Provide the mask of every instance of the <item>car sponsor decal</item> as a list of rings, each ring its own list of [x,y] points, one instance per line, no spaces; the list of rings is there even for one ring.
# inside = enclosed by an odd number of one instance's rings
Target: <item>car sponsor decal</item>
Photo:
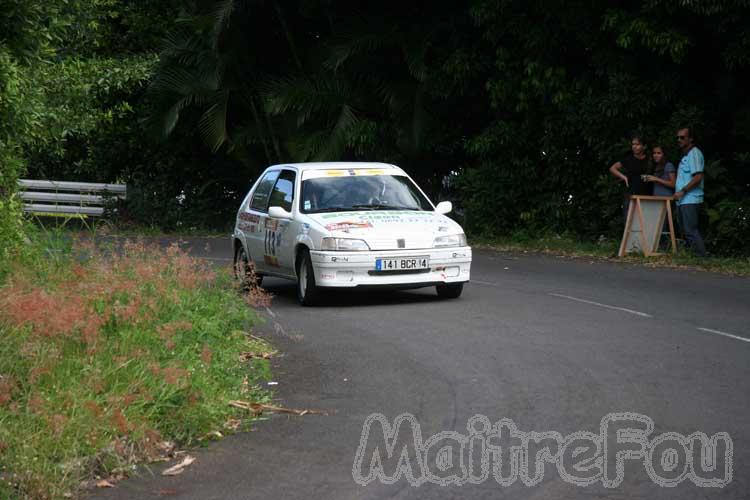
[[[357,211],[338,212],[325,214],[321,215],[323,219],[338,218],[356,217],[363,218],[395,217],[401,218],[406,215],[413,216],[418,216],[426,218],[430,218],[435,217],[433,213],[429,212],[406,210],[388,210],[387,212],[381,213],[377,213]]]
[[[373,227],[369,221],[357,222],[346,221],[342,222],[332,223],[325,226],[328,231],[341,231],[348,232],[352,229],[368,229]]]
[[[279,267],[277,252],[282,246],[283,240],[282,236],[289,226],[285,221],[280,221],[277,219],[266,218],[264,222],[265,231],[264,238],[264,261],[268,264],[277,267]]]
[[[266,257],[275,257],[277,248],[277,241],[276,232],[268,229],[265,231],[264,246],[264,253]]]
[[[347,169],[342,168],[338,169],[316,170],[308,170],[303,173],[303,180],[322,177],[334,177],[357,176],[368,176],[391,175],[402,176],[406,175],[400,170],[395,168],[363,168]]]
[[[365,176],[384,175],[387,171],[383,169],[337,169],[335,170],[326,170],[324,175],[328,177],[351,176]]]
[[[433,212],[400,211],[388,211],[386,212],[346,212],[327,214],[322,215],[321,219],[328,219],[326,227],[341,224],[358,224],[369,223],[373,227],[378,224],[397,223],[407,223],[420,224],[431,223],[436,220]]]
[[[253,214],[245,212],[243,212],[239,214],[239,219],[252,223],[258,223],[260,220],[260,216]]]
[[[252,233],[258,232],[258,224],[260,221],[260,216],[253,214],[245,212],[241,212],[238,217],[239,221],[238,224],[238,228],[243,231],[247,232]]]

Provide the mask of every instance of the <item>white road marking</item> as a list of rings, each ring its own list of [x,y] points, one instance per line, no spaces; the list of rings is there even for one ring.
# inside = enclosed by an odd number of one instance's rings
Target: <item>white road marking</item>
[[[746,342],[750,342],[750,338],[743,337],[720,331],[707,328],[697,327],[697,329],[706,332],[724,336],[738,340],[744,341]]]
[[[600,307],[624,312],[646,318],[653,318],[653,316],[649,314],[625,308],[604,304],[575,297],[556,293],[550,293],[549,295]],[[717,330],[707,328],[697,327],[698,330],[705,332],[719,335],[738,340],[750,343],[750,338],[738,336],[733,334]],[[471,283],[495,287],[499,284],[473,279],[472,278]]]
[[[210,257],[199,257],[206,260],[219,261],[225,261],[230,262],[233,260],[230,258]]]
[[[649,314],[625,308],[609,305],[587,300],[565,295],[553,293],[550,293],[550,295],[557,297],[597,306],[609,309],[616,310],[639,316],[648,318],[652,318],[653,316]]]

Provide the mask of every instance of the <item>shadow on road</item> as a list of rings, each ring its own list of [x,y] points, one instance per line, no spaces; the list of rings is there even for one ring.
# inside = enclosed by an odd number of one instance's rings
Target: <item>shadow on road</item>
[[[383,306],[403,305],[443,301],[436,295],[434,287],[429,287],[424,289],[410,290],[366,289],[362,290],[356,289],[336,289],[326,290],[324,297],[319,307],[340,307]],[[276,306],[281,305],[293,307],[303,307],[298,304],[296,293],[296,284],[292,282],[278,279],[266,279],[263,288],[274,296],[273,302]]]

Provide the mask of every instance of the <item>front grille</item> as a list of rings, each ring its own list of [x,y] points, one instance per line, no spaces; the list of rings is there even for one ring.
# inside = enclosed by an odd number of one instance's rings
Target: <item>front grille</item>
[[[369,238],[366,240],[371,250],[375,251],[382,250],[407,250],[430,249],[433,241],[431,236],[427,237],[412,235],[408,235],[402,238],[378,239]]]

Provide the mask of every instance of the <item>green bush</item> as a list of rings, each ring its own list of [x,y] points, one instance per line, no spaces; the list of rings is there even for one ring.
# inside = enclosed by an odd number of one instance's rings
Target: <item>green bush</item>
[[[23,171],[24,163],[21,159],[17,139],[32,129],[29,112],[33,110],[25,91],[26,87],[21,70],[11,55],[0,44],[0,116],[4,117],[0,121],[0,277],[2,273],[2,266],[6,261],[10,251],[22,240],[22,214],[19,201],[16,196],[18,175]]]
[[[0,279],[2,277],[7,260],[12,250],[18,246],[22,240],[23,232],[23,221],[20,201],[16,194],[17,175],[23,164],[12,152],[0,151],[0,163],[2,167],[0,171]]]

